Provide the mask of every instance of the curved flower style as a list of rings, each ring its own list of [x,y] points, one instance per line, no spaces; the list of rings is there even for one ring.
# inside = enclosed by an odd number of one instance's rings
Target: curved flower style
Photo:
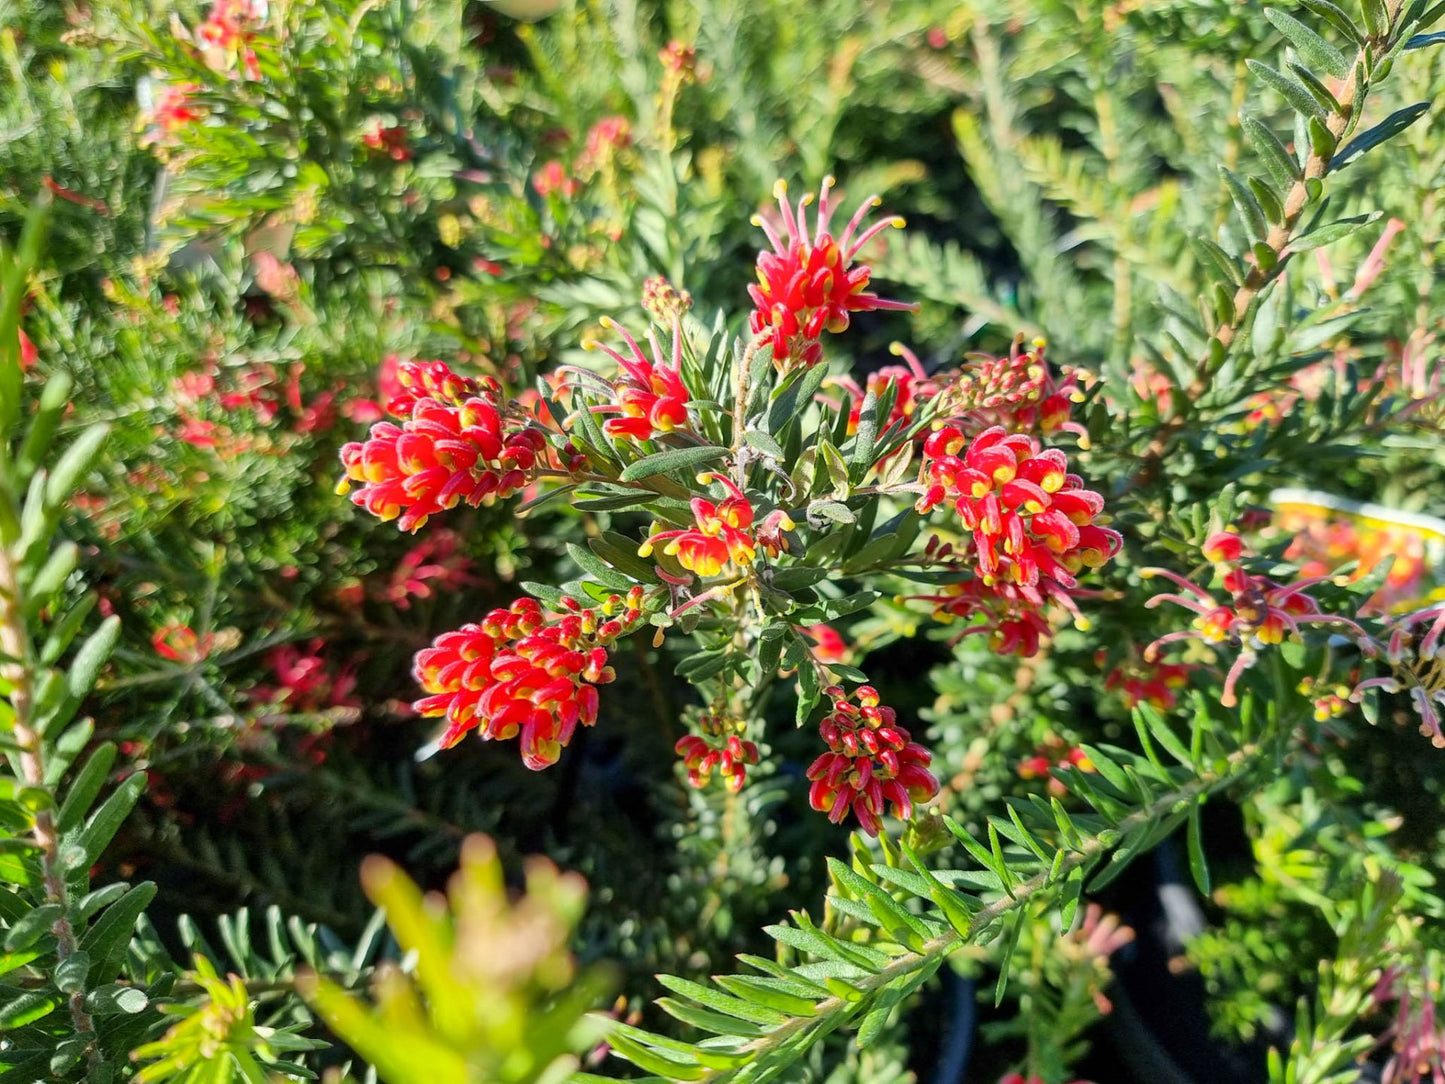
[[[833,700],[833,710],[820,722],[820,733],[830,749],[817,758],[806,775],[811,782],[810,803],[814,809],[827,813],[831,822],[840,824],[851,809],[864,832],[877,837],[881,828],[881,817],[890,806],[894,816],[905,819],[911,816],[915,802],[926,802],[939,792],[938,780],[928,771],[932,753],[912,740],[908,731],[897,724],[894,709],[881,705],[876,690],[866,685],[856,690],[856,705],[840,686],[827,687],[824,694]]]
[[[1084,568],[1098,568],[1119,551],[1123,540],[1117,532],[1095,522],[1103,512],[1103,496],[1084,488],[1081,479],[1069,473],[1067,460],[1061,449],[1043,448],[1037,439],[993,426],[970,440],[953,424],[933,433],[924,444],[925,472],[929,487],[916,506],[924,514],[948,500],[974,538],[973,555],[978,586],[955,589],[942,608],[954,616],[986,615],[991,621],[979,629],[992,627],[1004,633],[1008,647],[995,647],[1031,655],[1047,628],[1036,616],[1049,602],[1056,602],[1082,621],[1071,593],[1079,586],[1075,575]]]
[[[676,742],[675,751],[682,758],[689,784],[700,789],[708,785],[715,770],[721,776],[729,790],[736,792],[744,785],[747,767],[759,763],[759,752],[756,744],[741,737],[742,723],[717,715],[707,714],[700,721],[701,734],[687,734]]]
[[[601,322],[605,328],[615,328],[626,342],[630,356],[594,340],[583,341],[583,349],[600,349],[616,361],[623,373],[612,385],[617,402],[592,408],[596,413],[620,413],[623,417],[608,419],[603,425],[604,433],[613,439],[650,440],[658,433],[667,433],[687,426],[689,394],[680,374],[682,341],[679,326],[675,321],[672,328],[671,364],[666,364],[655,331],[649,328],[648,337],[652,356],[649,361],[630,332],[605,316]]]
[[[472,381],[454,374],[443,362],[413,363],[403,363],[397,372],[404,391],[389,402],[388,411],[404,420],[401,425],[383,421],[373,426],[367,441],[347,443],[340,452],[346,474],[337,491],[346,494],[352,482],[363,483],[350,499],[385,522],[396,519],[401,530],[415,532],[433,515],[462,503],[475,507],[512,495],[528,483],[527,474],[545,448],[545,438],[538,430],[503,415],[500,387],[493,381]]]
[[[450,748],[472,729],[484,740],[519,738],[525,766],[537,771],[555,763],[579,725],[594,725],[599,704],[596,686],[614,680],[606,648],[640,621],[643,589],[637,586],[625,599],[614,595],[598,608],[584,608],[574,600],[564,599],[569,612],[548,617],[536,601],[526,597],[488,614],[482,621],[442,635],[415,657],[414,676],[428,695],[413,704],[419,715],[445,718],[448,725],[438,741],[441,748]]]
[[[794,361],[809,368],[821,359],[821,335],[825,332],[839,333],[849,327],[851,313],[878,310],[914,310],[913,304],[879,298],[868,291],[871,269],[865,265],[853,266],[854,259],[867,243],[888,227],[902,228],[905,220],[895,216],[876,223],[859,232],[870,210],[881,203],[875,195],[864,200],[836,241],[830,231],[833,208],[829,199],[834,178],[825,176],[820,189],[816,220],[810,231],[806,209],[812,201],[811,194],[801,197],[795,210],[788,202],[786,183],[778,181],[774,189],[787,237],[782,236],[760,215],[752,221],[766,232],[772,251],[761,251],[757,260],[758,284],[748,286],[755,308],[749,320],[753,335],[767,334],[772,347],[774,364],[781,370]]]
[[[978,578],[944,585],[936,595],[912,597],[934,604],[933,617],[942,624],[949,624],[958,619],[972,620],[983,615],[985,622],[964,630],[954,641],[973,634],[989,634],[991,649],[1001,655],[1015,654],[1023,658],[1031,657],[1038,652],[1041,640],[1050,634],[1051,629],[1040,608],[1020,595],[1011,585],[989,586]]]
[[[890,345],[890,352],[903,358],[906,364],[883,366],[867,375],[865,385],[861,387],[851,378],[843,378],[837,381],[851,396],[848,430],[849,435],[856,433],[861,416],[863,401],[869,391],[879,398],[890,388],[896,389],[888,419],[879,426],[884,429],[899,422],[911,420],[920,407],[939,393],[941,385],[939,379],[929,376],[916,354],[906,346],[896,342]]]
[[[729,495],[717,504],[697,496],[690,501],[697,527],[657,532],[649,536],[638,549],[639,556],[650,557],[659,543],[663,545],[663,553],[675,557],[683,567],[703,578],[718,575],[730,561],[742,568],[756,560],[758,544],[750,530],[754,521],[754,507],[733,481],[722,475],[698,475],[698,480],[704,484],[716,481],[729,491]]]

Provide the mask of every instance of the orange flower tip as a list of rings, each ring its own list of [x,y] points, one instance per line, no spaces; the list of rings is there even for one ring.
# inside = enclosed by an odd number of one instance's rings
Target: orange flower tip
[[[1232,708],[1238,705],[1237,697],[1231,692],[1227,692],[1221,698],[1221,705],[1227,708]]]

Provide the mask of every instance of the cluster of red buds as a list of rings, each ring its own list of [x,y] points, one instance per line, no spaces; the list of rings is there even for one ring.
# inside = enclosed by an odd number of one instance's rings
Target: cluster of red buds
[[[340,452],[346,474],[337,491],[347,493],[352,482],[362,483],[350,499],[385,522],[396,519],[401,530],[415,532],[433,515],[463,503],[475,507],[512,495],[528,483],[528,475],[547,446],[542,432],[526,422],[505,416],[501,389],[492,379],[472,380],[456,375],[443,362],[402,363],[397,374],[404,391],[389,402],[388,411],[402,420],[400,425],[382,421],[373,426],[367,441],[347,443]]]
[[[720,776],[729,790],[736,792],[744,785],[747,767],[759,763],[759,752],[755,743],[741,738],[746,726],[743,722],[717,714],[705,714],[699,720],[699,734],[688,734],[677,741],[675,751],[682,759],[690,786],[700,789],[707,786],[714,772]]]
[[[1024,780],[1046,779],[1048,792],[1056,797],[1063,797],[1067,792],[1066,784],[1053,775],[1053,770],[1072,767],[1082,772],[1095,772],[1095,767],[1084,751],[1077,747],[1070,746],[1055,736],[1038,747],[1033,755],[1022,760],[1017,767],[1017,774]]]
[[[1236,704],[1235,686],[1240,676],[1256,662],[1258,647],[1280,644],[1287,635],[1299,636],[1301,624],[1339,624],[1355,632],[1364,643],[1367,633],[1350,619],[1322,614],[1316,601],[1305,592],[1324,578],[1311,578],[1284,585],[1261,575],[1251,574],[1237,564],[1244,554],[1244,542],[1236,532],[1219,532],[1204,542],[1203,554],[1223,572],[1222,585],[1229,598],[1224,602],[1178,574],[1162,568],[1146,568],[1140,573],[1143,578],[1164,577],[1178,586],[1182,593],[1163,592],[1145,603],[1151,609],[1167,601],[1184,607],[1197,614],[1190,629],[1173,632],[1157,639],[1144,650],[1145,661],[1157,660],[1160,648],[1170,643],[1191,638],[1210,644],[1227,644],[1241,649],[1226,677],[1221,701],[1226,707]]]
[[[1071,593],[1079,586],[1075,575],[1084,568],[1099,568],[1123,546],[1120,534],[1098,522],[1105,504],[1101,495],[1084,487],[1080,477],[1070,474],[1063,451],[1042,446],[1036,438],[994,426],[971,439],[951,424],[933,433],[924,444],[926,491],[915,507],[924,514],[948,500],[973,538],[972,556],[977,587],[957,591],[948,611],[956,616],[986,618],[978,630],[998,629],[1013,651],[1026,655],[1037,649],[1037,637],[1047,630],[1038,614],[1052,601],[1083,621]]]
[[[533,189],[544,199],[556,194],[565,199],[569,199],[576,195],[579,185],[576,179],[569,175],[566,168],[560,160],[553,159],[544,164],[532,177]]]
[[[781,370],[795,364],[810,367],[822,358],[821,336],[824,332],[839,333],[848,328],[851,313],[878,310],[912,310],[914,305],[880,298],[868,291],[871,269],[866,265],[854,265],[854,259],[866,244],[888,227],[903,227],[902,218],[890,217],[858,232],[870,210],[881,202],[874,196],[864,200],[838,239],[832,237],[830,192],[835,181],[827,176],[820,189],[816,220],[810,230],[807,215],[811,194],[801,197],[795,211],[787,199],[786,184],[780,180],[774,188],[787,237],[781,236],[767,220],[757,215],[753,222],[765,231],[772,249],[760,252],[757,261],[758,284],[748,288],[755,305],[749,324],[753,335],[767,335],[775,365]]]
[[[385,126],[380,118],[373,118],[362,134],[362,143],[370,151],[389,158],[397,163],[410,160],[413,156],[409,146],[408,131],[404,126]]]
[[[428,695],[412,705],[423,717],[444,717],[447,725],[438,742],[442,749],[455,745],[466,733],[475,730],[483,740],[519,738],[523,763],[536,771],[555,763],[579,725],[594,725],[599,707],[596,686],[614,680],[606,649],[641,621],[644,590],[638,585],[625,597],[614,595],[592,609],[569,597],[562,600],[563,612],[548,615],[537,601],[526,597],[488,614],[482,621],[442,635],[416,656],[413,675]]]
[[[820,724],[820,734],[829,747],[810,767],[806,777],[812,781],[809,798],[812,808],[827,813],[831,822],[840,824],[851,809],[864,832],[876,836],[881,831],[881,818],[890,807],[893,815],[903,820],[911,816],[914,803],[928,801],[938,793],[939,783],[929,770],[931,752],[911,740],[909,732],[897,724],[894,710],[880,704],[878,693],[871,686],[860,686],[851,698],[841,687],[831,686],[823,694],[833,701],[832,709]]]
[[[1087,432],[1081,424],[1070,420],[1072,405],[1083,396],[1071,374],[1055,379],[1045,358],[1043,340],[1035,340],[1031,349],[1023,349],[1021,337],[1015,341],[1008,357],[972,354],[948,390],[949,412],[960,427],[971,433],[998,425],[1011,432],[1028,433],[1047,437],[1059,432],[1071,432],[1086,444]]]
[[[616,329],[625,341],[628,351],[627,355],[595,340],[584,340],[583,349],[602,351],[616,361],[621,370],[619,377],[610,387],[613,402],[589,408],[595,413],[621,413],[621,417],[607,419],[602,426],[606,435],[614,439],[643,441],[652,439],[657,433],[667,433],[688,427],[689,393],[681,378],[682,342],[679,326],[673,323],[670,364],[664,361],[662,349],[654,329],[648,328],[648,339],[652,355],[649,359],[629,332],[605,316],[601,322],[604,328]]]
[[[719,482],[729,494],[719,503],[700,497],[694,497],[691,502],[695,527],[654,532],[642,543],[638,551],[640,556],[649,557],[660,544],[664,554],[675,557],[682,567],[703,578],[717,576],[730,561],[741,568],[750,565],[756,558],[760,542],[753,532],[755,513],[752,503],[730,479],[721,474],[706,474],[697,476],[700,483]],[[782,529],[792,529],[793,523],[788,519]]]
[[[632,145],[632,129],[630,120],[624,116],[614,115],[605,117],[593,124],[586,135],[584,147],[577,160],[577,173],[585,178],[606,168],[615,160],[617,155]]]
[[[1161,712],[1170,710],[1178,704],[1178,691],[1188,686],[1190,673],[1196,668],[1191,665],[1144,660],[1133,654],[1115,667],[1106,675],[1104,686],[1106,690],[1119,692],[1126,706],[1131,709],[1142,704],[1149,704]]]

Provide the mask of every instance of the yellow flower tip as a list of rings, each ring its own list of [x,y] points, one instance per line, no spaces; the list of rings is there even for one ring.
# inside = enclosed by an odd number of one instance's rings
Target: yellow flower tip
[[[597,340],[590,338],[586,338],[581,341],[580,346],[585,351],[594,351],[599,349],[600,345]]]
[[[822,178],[821,187],[825,191],[832,188],[836,183],[835,177],[829,173]]]
[[[1040,336],[1032,339],[1032,344],[1034,348],[1042,350],[1047,346],[1047,341],[1044,337]]]
[[[716,476],[713,472],[704,472],[696,474],[695,479],[699,484],[706,485],[710,484],[715,480]]]
[[[651,555],[653,551],[653,546],[651,541],[649,540],[640,545],[637,552],[639,557],[647,557]]]
[[[786,181],[780,178],[776,180],[773,189],[773,195],[775,199],[780,200],[786,198],[787,192],[787,186]]]
[[[1087,617],[1079,616],[1074,619],[1073,625],[1078,631],[1085,632],[1091,631],[1092,623]]]
[[[755,214],[750,217],[750,224],[755,227],[762,227],[762,219],[760,215]]]
[[[806,193],[800,201],[803,206],[810,206],[814,201],[814,197],[812,193]]]
[[[888,348],[890,353],[894,356],[902,356],[904,348],[904,345],[899,341],[894,341],[890,343]]]
[[[1078,438],[1078,446],[1080,450],[1085,451],[1091,450],[1092,446],[1090,439],[1087,435],[1080,435]]]
[[[1148,568],[1139,570],[1139,577],[1142,579],[1152,579],[1155,575],[1155,570]]]
[[[344,496],[350,492],[351,486],[349,478],[342,478],[335,487],[335,493],[339,496]]]
[[[894,228],[901,229],[906,227],[906,219],[901,216],[895,216],[890,221],[890,225]]]
[[[785,513],[779,518],[779,526],[784,530],[794,530],[797,524]]]

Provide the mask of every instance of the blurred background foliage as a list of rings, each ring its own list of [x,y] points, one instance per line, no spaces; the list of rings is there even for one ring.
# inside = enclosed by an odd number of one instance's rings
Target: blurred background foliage
[[[251,39],[214,46],[197,38],[210,6],[170,0],[0,0],[0,236],[13,237],[39,191],[55,196],[48,250],[31,278],[21,324],[39,356],[30,380],[64,369],[76,382],[69,422],[109,421],[111,444],[74,508],[85,576],[125,631],[94,705],[97,727],[150,782],[141,805],[103,861],[112,873],[158,881],[147,950],[184,961],[204,936],[228,940],[209,960],[266,983],[291,973],[305,943],[331,954],[379,936],[357,874],[363,855],[385,853],[428,889],[444,884],[469,833],[489,832],[514,881],[523,855],[541,852],[591,885],[572,945],[584,963],[614,961],[619,1017],[639,1018],[657,971],[700,977],[768,944],[760,927],[819,899],[845,836],[807,810],[800,778],[813,753],[806,734],[774,726],[767,769],[740,794],[688,790],[671,752],[689,696],[665,649],[619,652],[620,688],[554,770],[531,774],[508,748],[469,742],[443,758],[416,758],[430,732],[410,714],[412,652],[565,563],[564,540],[599,524],[575,510],[465,511],[416,539],[369,520],[334,495],[337,449],[378,415],[393,358],[438,357],[522,391],[577,352],[604,314],[641,322],[642,282],[660,274],[691,294],[699,318],[739,310],[761,235],[750,223],[780,176],[806,189],[831,172],[851,199],[874,190],[909,220],[873,261],[875,281],[923,307],[918,317],[867,313],[833,350],[861,381],[902,337],[932,366],[1033,335],[1104,390],[1083,411],[1100,447],[1084,462],[1139,544],[1182,553],[1224,499],[1243,514],[1281,484],[1428,514],[1445,491],[1439,408],[1445,117],[1437,103],[1381,152],[1352,161],[1329,191],[1329,220],[1384,213],[1326,249],[1301,253],[1248,332],[1251,348],[1194,403],[1180,403],[1202,337],[1195,297],[1209,273],[1190,237],[1240,238],[1218,167],[1258,163],[1240,120],[1243,106],[1288,132],[1288,105],[1251,90],[1243,57],[1274,57],[1283,40],[1260,6],[1222,0],[1086,3],[1059,0],[478,3],[455,0],[271,0]],[[1382,727],[1331,717],[1272,785],[1224,815],[1208,919],[1171,962],[1209,990],[1208,1031],[1237,1048],[1280,1030],[1337,949],[1336,919],[1319,901],[1375,859],[1403,868],[1421,914],[1441,855],[1441,763],[1388,714]],[[886,600],[841,631],[889,703],[927,724],[952,816],[972,824],[1004,795],[1046,790],[1021,764],[1083,741],[1133,741],[1127,710],[1103,676],[1158,631],[1158,618],[1132,611],[1106,646],[1073,631],[1022,669]],[[942,1040],[968,1016],[984,952],[869,1051],[818,1050],[807,1071],[832,1082],[933,1079]],[[1002,1031],[969,1080],[1096,1019],[1097,1011],[1033,994],[1026,1034]],[[1445,53],[1408,51],[1368,106],[1371,123],[1410,103],[1445,101]],[[1015,963],[1028,989],[1068,988],[1044,930]],[[271,968],[248,972],[232,941],[290,921],[303,935],[273,941]],[[1186,410],[1161,477],[1137,478],[1160,418]],[[271,1027],[310,1026],[306,1009],[271,992],[259,1004]],[[183,86],[192,122],[165,120],[166,90]],[[321,1069],[346,1057],[297,1048],[290,1061]],[[1079,1054],[1043,1058],[1051,1077]]]

